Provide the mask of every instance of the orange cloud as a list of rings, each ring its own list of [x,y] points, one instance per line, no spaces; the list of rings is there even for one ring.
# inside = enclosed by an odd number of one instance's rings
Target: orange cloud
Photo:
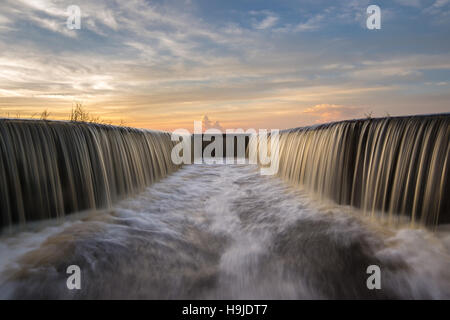
[[[212,122],[214,121],[209,120],[208,116],[206,115],[204,115],[202,122],[202,126],[203,130],[206,130],[214,128],[214,129],[218,129],[223,132],[225,131],[225,130],[218,121]]]
[[[360,117],[363,109],[357,107],[340,105],[330,104],[319,104],[308,108],[302,111],[302,115],[307,115],[312,117],[315,123],[324,123],[342,120]]]

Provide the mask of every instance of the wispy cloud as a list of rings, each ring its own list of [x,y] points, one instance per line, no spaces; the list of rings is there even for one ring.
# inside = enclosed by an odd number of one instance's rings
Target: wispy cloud
[[[395,0],[395,2],[399,4],[404,6],[408,6],[412,7],[419,8],[422,6],[421,0]]]
[[[262,20],[256,21],[254,20],[253,24],[253,28],[261,30],[270,28],[274,26],[280,18],[277,15],[272,12],[266,10],[266,11],[257,12],[253,11],[250,13],[253,15],[259,16],[263,16]]]
[[[315,123],[324,123],[342,120],[346,119],[357,118],[362,116],[363,111],[360,107],[347,106],[331,104],[320,104],[305,109],[302,113],[305,116],[310,116]]]
[[[73,101],[81,101],[93,112],[111,118],[124,118],[131,125],[161,129],[171,129],[188,126],[205,115],[205,109],[225,127],[288,127],[353,116],[355,106],[384,114],[387,108],[391,114],[420,112],[426,103],[428,112],[448,110],[448,86],[437,84],[449,82],[450,65],[447,29],[434,26],[433,21],[441,20],[447,7],[446,1],[435,1],[426,8],[425,1],[421,1],[422,11],[393,1],[383,7],[383,15],[405,9],[413,11],[418,17],[409,17],[407,22],[420,27],[413,30],[392,18],[378,33],[371,33],[364,26],[368,1],[304,1],[301,6],[275,3],[265,6],[252,3],[253,11],[245,1],[232,1],[225,5],[211,2],[206,6],[201,2],[193,1],[189,4],[172,1],[100,1],[76,0],[82,12],[82,30],[67,30],[66,25],[68,0],[3,0],[0,19],[0,113],[21,111],[25,115],[47,108],[55,117],[66,118]],[[440,7],[439,16],[431,14]]]
[[[436,0],[429,6],[425,7],[424,11],[423,9],[424,14],[433,16],[434,18],[434,23],[437,24],[448,24],[450,20],[450,0]]]
[[[317,15],[310,18],[305,22],[297,24],[294,28],[294,32],[299,32],[315,30],[319,28],[320,27],[320,23],[324,20],[324,15],[320,14]]]

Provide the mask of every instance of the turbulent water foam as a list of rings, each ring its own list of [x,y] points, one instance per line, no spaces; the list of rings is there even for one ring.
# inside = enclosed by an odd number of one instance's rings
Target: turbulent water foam
[[[187,166],[135,196],[119,202],[110,210],[97,211],[63,220],[51,227],[43,223],[26,232],[3,236],[1,250],[0,294],[2,298],[245,298],[284,298],[288,299],[331,298],[450,298],[450,231],[442,224],[434,234],[422,229],[380,227],[367,221],[351,208],[312,199],[309,194],[297,188],[289,187],[276,177],[261,176],[253,165],[193,165]],[[82,271],[81,290],[68,290],[66,286],[66,267],[73,264],[79,265]],[[368,290],[366,286],[366,267],[373,264],[381,267],[382,290]]]

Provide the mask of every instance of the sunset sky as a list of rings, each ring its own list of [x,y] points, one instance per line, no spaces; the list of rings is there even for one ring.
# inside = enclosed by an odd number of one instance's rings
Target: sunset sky
[[[21,115],[26,118],[47,109],[53,119],[67,119],[73,104],[80,101],[93,115],[115,122],[122,120],[134,127],[170,130],[181,128],[192,129],[193,121],[207,117],[212,125],[217,122],[222,128],[287,128],[345,119],[373,116],[450,112],[450,0],[343,1],[299,0],[276,1],[246,0],[93,1],[89,0],[0,0],[0,117]],[[366,25],[366,9],[371,3],[381,7],[381,30],[367,30]],[[71,4],[81,8],[81,30],[69,30],[66,25],[68,15],[66,9]]]

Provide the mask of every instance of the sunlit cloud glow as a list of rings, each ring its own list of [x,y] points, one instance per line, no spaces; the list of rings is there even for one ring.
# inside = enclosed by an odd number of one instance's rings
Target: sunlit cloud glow
[[[442,112],[449,112],[450,55],[449,33],[450,19],[444,19],[450,11],[449,1],[381,1],[380,5],[385,13],[382,29],[375,32],[365,29],[365,10],[369,1],[312,1],[265,4],[248,1],[207,2],[203,1],[77,1],[82,13],[80,30],[70,30],[66,28],[67,8],[73,2],[62,0],[4,0],[0,17],[0,116],[20,114],[26,118],[48,109],[54,119],[67,119],[73,104],[80,101],[92,113],[115,122],[122,120],[131,126],[168,130],[192,127],[194,120],[202,121],[206,115],[223,128],[249,127],[286,128],[363,116],[366,111],[376,116]]]

